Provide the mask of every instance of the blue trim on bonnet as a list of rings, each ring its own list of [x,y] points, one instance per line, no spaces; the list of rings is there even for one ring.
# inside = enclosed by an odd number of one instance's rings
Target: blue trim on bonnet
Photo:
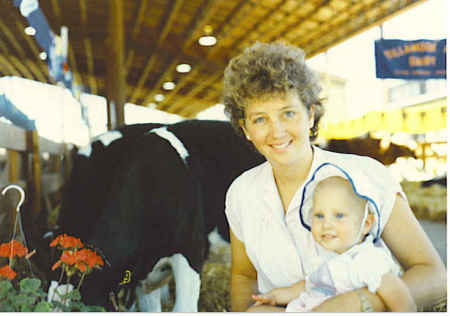
[[[301,203],[299,209],[299,215],[301,224],[308,230],[311,231],[311,226],[307,225],[303,218],[302,212],[302,208],[304,203],[306,191],[307,186],[314,180],[317,173],[322,167],[329,165],[334,167],[341,171],[347,178],[349,180],[356,195],[367,200],[368,201],[373,204],[378,216],[377,226],[377,233],[373,241],[374,243],[377,242],[380,237],[381,231],[380,224],[381,226],[381,217],[380,212],[377,205],[374,200],[367,196],[361,194],[357,191],[353,180],[351,176],[343,169],[337,165],[327,162],[322,164],[314,171],[312,176],[310,180],[306,183],[303,190],[302,195]]]

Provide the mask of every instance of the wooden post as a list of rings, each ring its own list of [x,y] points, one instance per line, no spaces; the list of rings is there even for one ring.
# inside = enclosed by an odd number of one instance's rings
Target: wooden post
[[[35,220],[39,216],[41,208],[41,177],[40,158],[39,145],[38,134],[36,130],[31,131],[26,131],[27,139],[27,151],[29,151],[32,157],[31,162],[31,173],[28,177],[28,186],[27,184],[29,196],[31,200],[31,206],[32,216]]]
[[[108,125],[108,130],[113,129],[124,124],[124,107],[126,91],[126,83],[125,78],[126,72],[124,62],[124,27],[123,4],[123,0],[110,0],[108,2],[110,7],[109,10],[110,14],[109,23],[109,36],[107,41],[108,45],[107,74],[107,103]]]
[[[8,155],[8,182],[11,183],[17,183],[19,179],[19,153],[16,151],[7,149]]]

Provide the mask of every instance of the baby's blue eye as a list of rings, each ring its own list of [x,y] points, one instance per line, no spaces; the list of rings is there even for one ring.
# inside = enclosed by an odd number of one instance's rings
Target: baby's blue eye
[[[319,218],[317,219],[322,219],[324,217],[323,214],[319,213],[317,213],[313,215],[315,216],[313,217]]]
[[[336,217],[339,218],[343,218],[344,216],[344,214],[340,212],[336,214]]]

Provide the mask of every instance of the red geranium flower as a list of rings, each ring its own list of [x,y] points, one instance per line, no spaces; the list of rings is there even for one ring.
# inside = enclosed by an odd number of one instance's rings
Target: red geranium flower
[[[64,251],[61,256],[60,260],[64,263],[68,265],[73,265],[78,262],[77,255],[77,251]]]
[[[16,272],[9,267],[9,265],[3,266],[5,267],[0,268],[0,276],[10,279],[10,280],[14,279],[17,274]]]
[[[92,268],[98,266],[103,266],[103,261],[101,257],[96,254],[96,252],[90,249],[81,249],[78,253],[78,257],[80,261],[84,262],[90,268]]]
[[[11,258],[15,256],[22,257],[26,255],[28,253],[28,249],[20,242],[15,240],[12,240],[8,243],[4,243],[0,245],[0,256],[3,257],[7,257]]]
[[[73,248],[75,249],[84,247],[83,246],[83,244],[80,239],[66,234],[64,234],[57,236],[50,244],[51,248],[52,247],[59,245],[64,249]]]

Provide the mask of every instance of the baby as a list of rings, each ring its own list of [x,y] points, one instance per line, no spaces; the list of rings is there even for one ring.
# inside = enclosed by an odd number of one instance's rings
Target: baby
[[[347,179],[339,176],[331,176],[319,182],[313,192],[312,209],[310,216],[312,238],[322,247],[335,253],[334,257],[322,262],[301,281],[291,286],[275,289],[265,294],[253,295],[256,304],[287,305],[286,312],[305,312],[310,311],[328,298],[350,291],[368,286],[369,291],[377,294],[383,301],[388,309],[393,312],[411,312],[416,311],[416,306],[406,285],[399,276],[401,270],[393,261],[387,249],[373,245],[373,236],[369,233],[375,221],[376,213],[369,201],[358,196]]]

